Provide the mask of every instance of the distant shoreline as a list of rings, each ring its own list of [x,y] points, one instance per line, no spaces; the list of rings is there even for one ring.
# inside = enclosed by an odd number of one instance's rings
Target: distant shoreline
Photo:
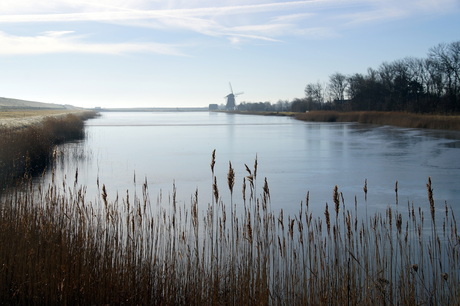
[[[253,115],[272,116],[282,116],[295,117],[296,114],[299,114],[295,112],[280,111],[282,112],[270,111],[240,111],[236,110],[232,111],[224,110],[213,110],[210,112],[218,112],[234,114],[249,115]]]
[[[460,115],[446,115],[424,114],[420,114],[401,112],[358,111],[354,112],[320,111],[313,111],[306,113],[299,113],[295,115],[295,118],[299,120],[314,122],[356,122],[365,124],[388,125],[409,128],[430,129],[447,130],[460,131]]]
[[[347,112],[329,111],[313,111],[304,113],[292,112],[275,112],[271,111],[267,112],[237,111],[220,111],[235,114],[257,115],[274,116],[289,116],[301,121],[316,122],[354,122],[366,124],[387,125],[408,128],[433,129],[443,130],[460,131],[460,115],[446,115],[420,114],[401,112],[358,111]]]
[[[92,108],[91,110],[99,112],[198,112],[209,111],[209,107],[165,107],[143,108],[102,108],[96,107],[98,108]]]
[[[64,105],[27,101],[0,97],[0,126],[9,127],[18,127],[27,126],[41,121],[43,118],[53,116],[60,116],[71,113],[75,113],[91,111],[102,112],[218,112],[235,114],[252,115],[279,116],[288,116],[299,120],[313,122],[354,122],[379,125],[388,125],[409,128],[434,129],[460,131],[460,115],[448,115],[420,114],[404,112],[360,111],[343,112],[335,111],[312,111],[304,113],[292,112],[260,111],[242,111],[210,110],[209,107],[185,107],[115,108],[104,108],[100,107],[92,108],[79,108],[69,105]]]

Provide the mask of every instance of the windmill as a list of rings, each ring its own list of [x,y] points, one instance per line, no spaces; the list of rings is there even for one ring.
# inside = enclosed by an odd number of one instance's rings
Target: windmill
[[[232,87],[230,82],[229,81],[230,91],[230,92],[232,92],[223,98],[227,98],[227,102],[226,107],[227,110],[235,110],[236,107],[235,98],[238,94],[239,95],[243,94],[243,92],[235,93],[234,95]]]

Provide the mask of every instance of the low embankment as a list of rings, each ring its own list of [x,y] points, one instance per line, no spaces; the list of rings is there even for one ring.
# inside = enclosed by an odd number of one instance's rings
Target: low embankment
[[[295,116],[296,112],[291,112],[283,111],[277,112],[279,111],[253,111],[227,110],[214,110],[211,112],[219,112],[235,114],[248,115],[254,115],[273,116]]]
[[[431,129],[454,130],[460,130],[460,116],[437,115],[419,114],[396,112],[383,112],[371,111],[349,112],[325,111],[312,111],[305,113],[299,113],[295,115],[295,118],[301,120],[315,122],[356,122],[368,124],[384,125],[388,125],[411,128],[424,128]]]
[[[84,138],[84,120],[93,117],[97,113],[86,111],[30,111],[23,110],[18,112],[12,112],[6,111],[0,112],[0,187],[12,182],[17,178],[42,171],[51,159],[55,145],[66,141],[70,141]]]

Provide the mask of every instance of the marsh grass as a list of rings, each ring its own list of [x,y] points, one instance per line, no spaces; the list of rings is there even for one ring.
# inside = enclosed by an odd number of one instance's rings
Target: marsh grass
[[[52,116],[46,117],[41,123],[23,127],[24,128],[9,128],[0,126],[0,186],[4,186],[21,177],[38,173],[45,169],[52,157],[55,145],[68,141],[83,139],[84,135],[84,123],[83,121],[96,115],[94,112],[80,112],[77,114],[70,114],[63,116],[56,117]]]
[[[100,196],[94,201],[87,200],[84,186],[79,186],[77,174],[73,185],[57,182],[36,188],[28,182],[0,199],[0,300],[7,304],[69,304],[220,305],[452,305],[460,302],[459,271],[459,238],[454,214],[449,206],[436,207],[431,180],[427,182],[427,201],[421,208],[409,203],[403,205],[397,202],[384,211],[365,218],[358,218],[358,202],[347,205],[338,185],[331,189],[331,205],[325,202],[324,216],[314,216],[310,210],[309,193],[296,215],[284,215],[283,209],[278,212],[271,211],[269,184],[266,178],[258,185],[257,159],[252,167],[247,166],[241,192],[234,189],[234,167],[229,163],[226,187],[221,190],[214,170],[216,157],[214,151],[211,161],[212,200],[204,211],[200,211],[198,189],[187,202],[177,201],[175,186],[167,200],[160,196],[152,203],[146,180],[142,183],[140,194],[111,197],[105,185],[97,186]],[[231,194],[230,204],[222,201],[222,194]]]
[[[40,116],[48,116],[48,117],[52,116],[65,115],[69,114],[70,110],[48,109],[25,109],[21,110],[15,109],[1,109],[0,107],[0,119],[10,118],[14,119],[31,117]],[[79,114],[83,112],[79,110],[76,110],[72,112],[78,115]]]
[[[312,111],[305,113],[299,113],[295,115],[295,118],[300,120],[316,122],[355,122],[380,125],[389,125],[412,128],[442,129],[445,130],[460,130],[460,116],[456,116],[419,114],[399,112],[388,112],[366,111],[347,112],[329,111]]]

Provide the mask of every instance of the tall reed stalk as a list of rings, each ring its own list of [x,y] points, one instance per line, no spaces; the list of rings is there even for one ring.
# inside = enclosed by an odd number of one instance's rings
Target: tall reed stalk
[[[56,145],[68,141],[80,140],[84,138],[84,120],[94,117],[96,113],[90,111],[77,114],[71,114],[61,117],[47,117],[41,123],[21,128],[8,128],[0,126],[0,193],[3,185],[11,184],[15,179],[42,172],[49,164],[53,156],[54,149]]]
[[[103,183],[97,201],[88,201],[85,186],[79,185],[77,174],[74,183],[56,182],[47,186],[36,186],[27,182],[0,198],[0,300],[6,304],[58,304],[231,305],[454,305],[460,302],[459,269],[459,238],[455,216],[451,208],[446,203],[443,213],[435,213],[432,183],[428,180],[428,201],[419,208],[407,202],[407,212],[397,201],[386,210],[364,218],[359,218],[357,196],[350,205],[336,185],[332,190],[333,211],[326,202],[324,215],[315,216],[310,209],[309,192],[296,215],[285,215],[283,210],[272,212],[268,179],[264,179],[261,190],[257,189],[257,157],[253,169],[245,165],[246,176],[243,181],[242,197],[238,198],[234,192],[235,169],[229,164],[227,180],[230,196],[230,207],[223,203],[214,170],[216,158],[213,151],[211,165],[213,198],[205,211],[200,209],[198,190],[191,196],[189,204],[177,199],[175,188],[167,199],[159,196],[155,202],[150,199],[147,180],[141,185],[143,192],[114,197]],[[430,209],[430,218],[425,218],[424,209]]]

